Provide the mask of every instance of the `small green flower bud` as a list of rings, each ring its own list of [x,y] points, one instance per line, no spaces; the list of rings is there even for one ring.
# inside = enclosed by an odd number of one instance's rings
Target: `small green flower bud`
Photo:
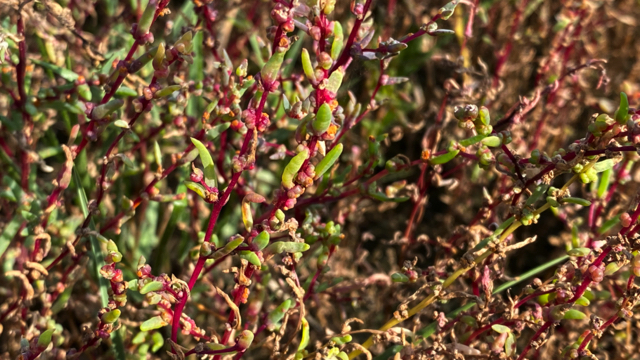
[[[582,164],[576,164],[572,169],[573,172],[576,173],[580,173],[583,169],[584,168]]]
[[[478,116],[479,111],[477,106],[472,104],[464,106],[456,106],[454,109],[454,115],[458,120],[463,121],[475,120]]]
[[[318,54],[317,59],[319,66],[325,70],[329,70],[332,64],[333,64],[333,60],[329,54],[325,52],[322,52]]]
[[[539,149],[534,149],[531,153],[531,155],[529,159],[529,162],[532,164],[539,164],[540,162],[541,153]]]
[[[487,136],[492,133],[493,129],[492,125],[487,125],[485,126],[481,126],[476,128],[479,134],[486,136]]]
[[[203,242],[200,246],[200,250],[199,253],[201,257],[205,257],[205,258],[211,255],[213,251],[211,244],[212,243],[207,242]]]

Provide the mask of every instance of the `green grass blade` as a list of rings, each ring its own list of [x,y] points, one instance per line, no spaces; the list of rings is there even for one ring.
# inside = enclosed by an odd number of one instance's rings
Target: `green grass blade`
[[[147,205],[144,216],[144,220],[140,226],[140,230],[137,248],[134,249],[134,259],[137,260],[142,255],[147,257],[158,244],[157,227],[158,229],[158,216],[160,209],[159,203],[151,200]]]
[[[283,77],[287,77],[290,76],[297,61],[300,57],[301,50],[303,41],[303,37],[306,33],[300,29],[296,35],[300,39],[295,42],[285,56],[285,60],[291,60],[289,64],[283,69],[282,74]]]
[[[11,241],[15,236],[17,232],[20,227],[21,222],[23,221],[20,215],[16,214],[10,222],[2,229],[2,233],[0,235],[0,256],[4,254],[9,245]]]
[[[98,280],[100,297],[103,307],[106,307],[109,301],[109,293],[108,295],[109,282],[104,277],[100,276],[100,268],[105,265],[103,252],[99,240],[94,236],[89,236],[91,247],[91,256],[94,261],[94,266],[93,271],[94,275]],[[81,185],[80,177],[77,171],[77,167],[73,167],[73,177],[76,187],[78,197],[83,214],[86,218],[89,215],[88,202],[84,189]],[[119,331],[111,332],[112,348],[117,360],[126,360],[123,339]],[[91,219],[90,228],[95,230],[95,225],[93,220]]]
[[[171,215],[164,230],[158,246],[155,250],[155,255],[153,259],[152,268],[162,271],[168,265],[161,260],[168,258],[167,248],[169,241],[175,230],[177,224],[187,208],[187,201],[186,197],[184,199],[175,201],[173,203],[173,207]],[[186,192],[186,186],[182,183],[178,188],[177,192],[178,194]]]
[[[257,65],[261,68],[265,65],[266,62],[263,58],[257,38],[255,33],[249,37],[249,39],[250,45],[255,55]]]
[[[567,260],[570,257],[566,255],[541,265],[522,274],[514,280],[505,283],[494,289],[493,294],[497,294],[501,292],[550,268]],[[426,338],[434,334],[436,330],[436,323],[434,322],[416,332],[416,335]],[[447,318],[453,318],[476,305],[476,302],[470,302],[447,314]]]

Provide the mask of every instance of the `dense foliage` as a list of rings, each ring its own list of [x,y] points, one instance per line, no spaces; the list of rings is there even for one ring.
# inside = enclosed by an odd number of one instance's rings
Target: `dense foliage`
[[[633,358],[638,354],[640,250],[638,151],[640,144],[640,99],[637,1],[467,0],[442,1],[304,0],[0,0],[0,230],[0,357],[15,359],[144,359],[148,358],[275,359],[524,359]]]

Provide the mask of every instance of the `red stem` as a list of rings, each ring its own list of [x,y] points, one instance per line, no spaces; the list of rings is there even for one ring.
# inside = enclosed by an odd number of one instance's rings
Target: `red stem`
[[[519,26],[521,19],[522,13],[528,4],[529,0],[522,0],[521,5],[517,9],[513,16],[513,20],[508,41],[502,54],[498,59],[497,62],[494,73],[494,78],[493,85],[495,88],[498,84],[500,77],[502,68],[508,59],[513,47],[514,38]]]
[[[226,203],[233,189],[237,183],[242,173],[242,171],[233,174],[228,186],[220,199],[214,205],[210,216],[207,231],[203,240],[210,243],[213,232],[220,213],[223,207]],[[179,325],[179,321],[187,301],[189,297],[185,296],[180,301],[176,307],[173,318],[172,325],[172,331],[171,340],[177,342],[177,333]],[[203,269],[207,257],[199,257],[188,284],[190,290],[193,288],[199,276]],[[246,133],[240,153],[241,156],[247,153],[250,141],[253,137],[253,133],[254,129],[251,129]],[[261,114],[264,108],[269,91],[266,88],[261,97],[260,102],[255,113]],[[229,323],[233,322],[235,314],[231,312]],[[226,344],[226,341],[221,342]]]
[[[360,28],[371,5],[372,0],[367,0],[363,7],[362,18],[356,20],[353,27],[351,31],[348,39],[338,59],[329,71],[329,75],[332,73],[347,62],[351,56],[350,52],[352,47],[354,43]]]
[[[506,320],[502,318],[501,318],[494,321],[489,324],[482,327],[474,331],[465,342],[466,345],[468,345],[477,337],[486,331],[490,329],[493,325],[497,325],[502,324],[506,322]]]
[[[530,341],[527,344],[517,359],[518,360],[522,360],[526,355],[530,348],[532,343],[540,337],[542,333],[544,333],[552,324],[552,322],[548,321],[542,325],[542,326],[534,335]]]
[[[20,99],[17,105],[22,113],[24,124],[23,134],[25,137],[26,142],[25,146],[29,146],[31,133],[33,128],[33,124],[30,115],[26,112],[25,107],[27,103],[27,96],[25,86],[26,64],[26,37],[24,31],[24,21],[21,15],[19,15],[17,23],[17,34],[23,38],[18,44],[19,52],[19,61],[16,66],[18,91]],[[29,193],[28,185],[28,181],[30,170],[30,157],[27,151],[21,150],[21,187],[25,193]]]

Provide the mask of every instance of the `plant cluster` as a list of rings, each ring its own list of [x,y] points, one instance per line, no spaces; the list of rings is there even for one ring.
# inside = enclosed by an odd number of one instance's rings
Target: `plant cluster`
[[[354,0],[347,4],[334,0],[219,1],[215,0],[0,0],[0,89],[0,266],[0,357],[32,359],[114,358],[118,360],[155,358],[260,359],[434,359],[633,358],[638,352],[640,258],[640,201],[637,164],[640,151],[640,87],[636,19],[640,14],[635,1],[458,0],[433,2]]]

